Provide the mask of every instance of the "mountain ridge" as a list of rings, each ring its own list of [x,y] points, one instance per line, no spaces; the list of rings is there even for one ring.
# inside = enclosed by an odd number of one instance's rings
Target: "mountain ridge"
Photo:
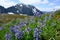
[[[10,6],[12,7],[5,8],[2,6],[0,6],[0,13],[6,13],[7,14],[11,12],[11,13],[18,14],[22,14],[31,15],[35,15],[36,13],[43,14],[43,12],[37,9],[35,6],[31,5],[19,4],[14,5],[16,6]]]

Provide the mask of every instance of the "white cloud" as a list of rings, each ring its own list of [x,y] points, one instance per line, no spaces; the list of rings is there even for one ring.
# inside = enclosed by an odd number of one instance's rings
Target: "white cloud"
[[[56,6],[52,8],[48,7],[50,8],[46,7],[46,8],[41,7],[43,8],[37,6],[35,7],[42,11],[55,11],[60,9],[60,6]]]
[[[53,11],[55,9],[56,10],[60,9],[60,6],[55,6],[54,5],[56,4],[54,3],[52,3],[47,0],[19,0],[20,3],[29,4],[36,6],[36,8],[37,8],[42,11]],[[0,0],[0,5],[4,6],[5,8],[18,4],[14,2],[15,1],[9,0]],[[35,5],[39,4],[37,5],[43,4],[41,5],[46,4],[50,5],[48,6],[53,6],[55,7],[52,8],[44,7],[45,8],[41,7]],[[57,1],[58,0],[56,0],[56,1]]]
[[[24,3],[24,4],[34,4],[35,5],[36,4],[40,5],[40,4],[46,4],[50,2],[48,0],[19,0],[21,3]],[[14,3],[14,1],[11,0],[0,0],[0,5],[4,6],[6,8],[17,4],[17,3]],[[44,8],[41,8],[39,7],[39,9],[41,9],[41,10],[46,10]],[[38,7],[38,6],[37,6]]]
[[[5,8],[15,5],[17,3],[15,3],[11,0],[0,0],[0,5],[5,7]]]
[[[59,2],[60,0],[56,0],[53,2]]]
[[[27,4],[45,4],[49,2],[48,0],[18,0],[22,3]]]
[[[19,0],[20,2],[26,4],[30,4],[39,3],[40,0],[36,1],[38,0]]]
[[[60,9],[60,6],[55,6],[54,9],[56,10]]]
[[[49,7],[50,6],[56,5],[53,3],[49,3]]]
[[[48,7],[39,7],[37,6],[35,7],[41,11],[54,11],[54,8]]]
[[[53,8],[40,8],[41,11],[53,11]]]
[[[46,4],[50,2],[48,0],[44,0],[40,2],[43,4]]]
[[[49,2],[48,0],[18,0],[22,3],[27,4],[32,4],[33,5],[37,8],[42,11],[47,11],[49,9],[47,8],[40,8],[39,6],[35,6],[37,5],[43,4],[41,5],[46,4],[50,3]]]
[[[60,6],[56,6],[54,7],[58,9],[59,8],[60,10]]]

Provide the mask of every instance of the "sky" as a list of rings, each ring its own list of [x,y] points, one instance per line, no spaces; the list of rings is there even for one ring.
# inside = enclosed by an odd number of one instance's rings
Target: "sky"
[[[38,9],[42,11],[52,11],[60,9],[60,0],[0,0],[0,5],[5,7],[6,8],[11,7],[9,6],[13,6],[20,3],[23,3],[27,5],[33,5]]]

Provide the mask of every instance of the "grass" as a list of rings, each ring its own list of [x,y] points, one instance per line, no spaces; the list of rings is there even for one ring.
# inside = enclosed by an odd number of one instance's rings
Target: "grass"
[[[38,28],[42,26],[42,28],[38,30],[42,30],[42,32],[40,36],[40,40],[60,40],[60,22],[59,18],[60,20],[60,15],[53,14],[55,15],[50,19],[49,18],[49,14],[43,14],[40,18],[36,17],[33,18],[33,20],[31,19],[27,16],[28,20],[29,18],[28,23],[30,23],[20,29],[24,31],[27,27],[30,27],[32,31],[31,30],[29,35],[27,32],[25,32],[23,37],[22,40],[33,40],[34,39],[33,36],[34,29],[38,26]],[[2,25],[0,24],[0,25],[4,27],[4,30],[0,30],[0,40],[5,40],[4,34],[5,36],[6,32],[11,33],[9,30],[10,26],[18,25],[20,21],[21,23],[22,20],[19,19],[23,19],[23,21],[25,21],[27,20],[25,20],[26,16],[14,15],[10,15],[6,14],[8,15],[4,15],[2,16],[1,14],[0,19],[2,19],[0,23],[1,23],[7,23]],[[42,24],[41,26],[41,22],[43,22],[45,17],[47,16],[48,17],[45,24],[47,24],[43,26]],[[3,18],[10,20],[9,21],[5,20],[8,22],[2,22],[5,21]],[[14,40],[16,40],[14,36],[11,38]],[[40,24],[39,22],[38,19],[39,20],[41,20]],[[12,33],[11,35],[13,35]],[[13,19],[14,19],[14,20],[13,21]],[[12,21],[11,22],[11,20],[12,20]],[[32,20],[32,21],[31,22],[31,20]]]
[[[23,16],[18,14],[11,15],[13,14],[8,15],[10,14],[0,14],[0,23],[6,23],[11,21],[12,20],[18,19],[21,18],[22,19],[23,17],[23,19],[27,16]]]

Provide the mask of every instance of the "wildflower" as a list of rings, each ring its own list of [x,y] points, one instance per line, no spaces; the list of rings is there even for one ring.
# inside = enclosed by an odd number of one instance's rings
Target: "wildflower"
[[[3,30],[5,28],[1,27],[0,26],[0,30]]]
[[[14,34],[19,31],[19,27],[17,26],[13,26],[15,27],[10,27],[10,32],[14,33]]]
[[[13,27],[13,30],[14,34],[20,31],[19,29],[14,29]]]
[[[40,30],[39,32],[39,36],[41,34],[42,30]]]
[[[25,23],[24,22],[20,22],[19,25],[21,29],[22,25],[23,27]]]
[[[5,35],[6,40],[11,40],[11,34],[7,33]]]
[[[40,40],[37,38],[35,38],[35,40]]]
[[[28,33],[28,35],[31,30],[29,27],[28,27],[27,26],[26,30]]]
[[[35,28],[34,33],[34,39],[36,40],[38,39],[39,35],[38,30],[38,28]],[[37,38],[37,39],[36,39],[36,38]]]
[[[15,33],[15,37],[19,40],[21,39],[23,35],[23,31],[19,30],[21,31],[19,31]]]
[[[40,17],[41,15],[41,13],[37,12],[33,15]]]
[[[20,27],[21,26],[14,25],[14,29],[19,29]]]
[[[10,32],[13,32],[13,27],[11,25],[10,30]]]

